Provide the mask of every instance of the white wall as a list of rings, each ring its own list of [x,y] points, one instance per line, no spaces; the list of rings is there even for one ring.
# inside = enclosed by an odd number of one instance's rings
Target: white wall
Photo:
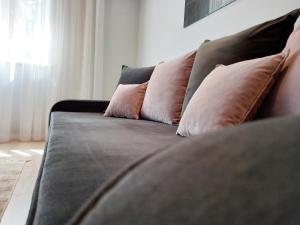
[[[122,64],[133,66],[135,66],[137,61],[138,36],[139,16],[139,0],[105,0],[104,39],[104,99],[110,99],[115,89],[118,80],[120,75]]]
[[[185,0],[141,0],[140,11],[139,39],[138,58],[138,65],[145,66],[155,64],[163,60],[167,60],[180,55],[197,48],[206,38],[211,40],[234,33],[264,21],[278,17],[292,10],[300,7],[300,0],[239,0],[207,17],[184,29],[183,26]]]

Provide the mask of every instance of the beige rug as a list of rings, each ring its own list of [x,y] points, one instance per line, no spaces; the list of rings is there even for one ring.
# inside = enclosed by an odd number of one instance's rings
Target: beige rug
[[[0,157],[0,221],[8,204],[10,200],[16,184],[19,178],[25,164],[27,160],[25,159],[11,157],[13,158],[4,158]]]

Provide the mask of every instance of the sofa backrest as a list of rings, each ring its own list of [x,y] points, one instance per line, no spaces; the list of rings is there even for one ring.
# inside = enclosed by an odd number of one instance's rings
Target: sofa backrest
[[[235,34],[215,40],[202,44],[199,48],[196,56],[187,89],[185,98],[184,100],[182,114],[193,95],[207,75],[219,64],[229,65],[238,62],[246,60],[268,56],[281,52],[283,50],[290,35],[294,29],[294,25],[300,14],[300,9],[297,9],[285,15],[280,17],[255,26]]]

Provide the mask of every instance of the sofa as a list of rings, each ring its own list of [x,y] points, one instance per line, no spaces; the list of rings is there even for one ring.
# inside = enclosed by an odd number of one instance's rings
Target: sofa
[[[269,224],[275,225],[300,224],[299,206],[300,198],[300,140],[299,136],[300,126],[300,116],[294,113],[273,117],[263,115],[273,98],[269,95],[254,120],[243,124],[187,138],[176,135],[177,126],[148,120],[137,120],[102,116],[110,101],[74,100],[67,100],[56,103],[51,109],[49,123],[49,135],[31,204],[27,225],[92,225],[96,224],[113,225],[156,225],[235,224],[240,225]],[[274,52],[282,51],[283,46]]]

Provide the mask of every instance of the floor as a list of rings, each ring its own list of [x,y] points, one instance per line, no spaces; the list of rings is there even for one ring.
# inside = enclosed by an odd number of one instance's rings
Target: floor
[[[0,144],[0,150],[6,150],[10,151],[14,154],[19,154],[19,156],[31,159],[26,162],[22,172],[16,185],[10,201],[2,218],[1,225],[23,225],[25,224],[31,201],[32,194],[34,187],[35,181],[37,177],[39,168],[41,163],[43,151],[45,143],[43,142],[30,142],[26,143],[14,142],[15,143]]]

